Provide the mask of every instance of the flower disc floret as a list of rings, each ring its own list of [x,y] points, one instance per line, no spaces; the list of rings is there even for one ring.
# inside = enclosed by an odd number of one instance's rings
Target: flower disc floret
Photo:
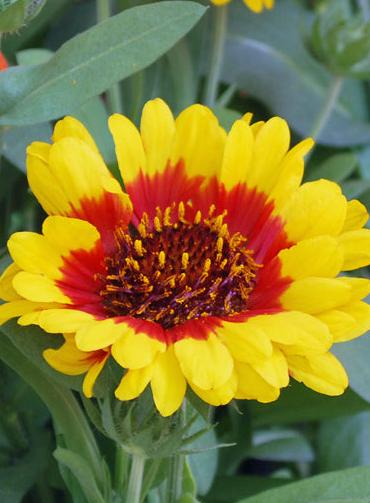
[[[176,209],[168,206],[163,212],[159,207],[152,223],[145,212],[136,229],[131,232],[120,228],[115,231],[116,250],[111,257],[106,258],[107,273],[103,280],[104,286],[100,292],[106,313],[110,316],[129,316],[159,323],[164,329],[171,328],[187,321],[210,316],[229,316],[247,310],[249,295],[255,284],[255,273],[258,267],[252,257],[252,252],[248,250],[246,238],[239,233],[230,234],[223,215],[213,216],[215,209],[214,204],[209,210],[206,218],[202,218],[201,211],[197,211],[192,220],[188,220],[185,215],[187,209],[181,201]]]

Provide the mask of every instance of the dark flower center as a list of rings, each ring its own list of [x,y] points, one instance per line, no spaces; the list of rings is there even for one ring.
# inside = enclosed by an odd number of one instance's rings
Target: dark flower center
[[[258,267],[246,245],[247,239],[238,233],[230,235],[227,226],[223,221],[224,215],[213,216],[214,207],[210,208],[208,215],[204,219],[198,210],[191,222],[186,218],[184,205],[179,203],[176,213],[174,207],[167,208],[164,212],[157,208],[157,216],[151,222],[145,213],[140,223],[132,232],[119,228],[115,231],[116,251],[106,261],[107,272],[104,281],[104,287],[100,292],[106,313],[110,316],[131,316],[160,323],[164,328],[169,328],[200,317],[233,315],[246,309],[248,297],[255,284],[255,273]]]

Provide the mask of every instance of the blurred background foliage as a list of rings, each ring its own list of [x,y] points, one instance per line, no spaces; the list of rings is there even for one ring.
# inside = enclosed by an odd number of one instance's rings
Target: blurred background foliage
[[[0,74],[0,268],[7,266],[6,240],[16,230],[39,230],[44,215],[28,189],[25,173],[25,147],[33,140],[49,141],[54,120],[66,114],[74,114],[90,129],[112,171],[117,173],[113,144],[107,129],[107,116],[118,109],[138,122],[144,102],[161,95],[176,113],[193,102],[201,101],[208,69],[214,7],[207,10],[187,1],[183,12],[172,2],[154,2],[154,8],[145,0],[112,0],[113,17],[107,20],[103,2],[92,0],[0,0],[1,49],[11,67]],[[312,134],[318,142],[306,165],[306,181],[325,177],[340,183],[347,198],[358,198],[370,208],[370,1],[364,0],[277,0],[275,8],[261,15],[252,14],[239,0],[234,0],[230,7],[220,94],[214,108],[225,129],[245,111],[252,111],[257,121],[277,114],[287,119],[292,129],[293,143]],[[289,386],[276,403],[264,405],[246,401],[216,410],[217,427],[191,442],[185,502],[231,503],[244,501],[250,503],[369,502],[370,483],[370,407],[370,337],[365,336],[335,349],[350,374],[351,388],[339,398],[322,397],[297,384]],[[65,488],[75,482],[62,455],[63,429],[53,429],[49,411],[31,388],[36,382],[27,378],[32,374],[40,381],[50,379],[58,401],[58,386],[78,390],[80,379],[58,375],[42,361],[41,350],[59,342],[35,328],[27,328],[27,335],[14,323],[6,324],[0,342],[2,363],[0,367],[0,499],[1,503],[71,501]],[[148,502],[157,503],[166,462],[162,462],[149,486]],[[113,443],[97,432],[97,443],[108,466],[112,458]],[[136,6],[144,9],[130,16],[126,9]],[[208,425],[205,410],[203,424],[195,425],[195,432]],[[103,375],[99,387],[102,397],[106,386]],[[83,489],[78,503],[89,501]],[[219,444],[232,444],[219,450],[212,448]],[[194,398],[191,406],[200,409]]]

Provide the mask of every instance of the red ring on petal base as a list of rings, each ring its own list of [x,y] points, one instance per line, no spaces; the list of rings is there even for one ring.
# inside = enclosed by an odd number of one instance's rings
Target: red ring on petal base
[[[256,315],[279,312],[283,309],[279,299],[291,282],[290,278],[281,278],[281,264],[276,255],[280,250],[290,246],[280,217],[273,215],[274,206],[266,194],[249,189],[245,184],[239,184],[229,191],[215,178],[200,189],[205,177],[188,177],[183,164],[179,163],[176,167],[168,166],[164,172],[153,176],[141,175],[128,187],[135,202],[135,229],[120,225],[120,221],[127,219],[127,213],[123,213],[107,195],[102,203],[87,201],[81,207],[89,222],[94,219],[97,226],[106,226],[106,217],[113,205],[114,210],[103,238],[104,250],[101,245],[91,252],[75,251],[66,259],[62,270],[65,276],[57,284],[72,301],[73,306],[93,314],[98,318],[112,318],[126,322],[137,331],[143,331],[153,338],[170,343],[186,337],[205,339],[223,320],[240,321]],[[221,280],[218,274],[225,259],[235,262]],[[204,291],[199,291],[197,280],[211,273],[211,281],[206,282]],[[190,283],[184,280],[192,265],[196,266]],[[180,278],[183,283],[181,293],[176,283]],[[217,289],[225,279],[225,290]],[[159,288],[163,281],[167,281],[166,288]],[[102,217],[94,215],[100,208]],[[189,202],[185,205],[181,202],[180,197]]]

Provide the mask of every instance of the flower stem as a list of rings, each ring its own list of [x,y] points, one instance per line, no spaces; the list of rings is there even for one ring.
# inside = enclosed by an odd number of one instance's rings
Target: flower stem
[[[324,105],[319,114],[315,122],[311,132],[310,136],[314,138],[316,141],[319,140],[320,136],[330,117],[336,104],[342,88],[343,82],[343,77],[339,76],[333,77],[333,79],[329,87],[326,99]]]
[[[167,480],[166,492],[165,499],[165,503],[177,503],[181,497],[182,493],[183,485],[183,478],[185,462],[185,456],[181,454],[175,454],[172,458],[169,470],[169,474]],[[186,421],[186,400],[184,399],[181,409],[179,412],[180,416],[180,423],[183,427]]]
[[[211,107],[215,106],[223,60],[225,40],[227,29],[227,18],[228,6],[221,6],[213,9],[214,20],[213,29],[213,36],[211,50],[210,67],[206,85],[204,100],[205,104]]]
[[[111,113],[122,113],[122,105],[121,92],[120,87],[118,82],[110,87],[107,91],[107,99],[109,111]],[[97,20],[98,23],[103,22],[111,16],[111,7],[110,0],[96,0],[96,4]]]
[[[133,454],[129,481],[126,496],[126,503],[140,503],[144,471],[145,459],[144,457],[138,454]]]
[[[165,503],[177,503],[181,496],[182,492],[182,486],[184,466],[184,455],[177,455],[179,454],[173,456],[172,461],[170,467],[167,483],[166,496]]]
[[[127,479],[128,463],[129,457],[122,447],[118,442],[116,445],[115,467],[114,478],[114,485],[116,492],[122,496],[124,493],[124,489]]]

